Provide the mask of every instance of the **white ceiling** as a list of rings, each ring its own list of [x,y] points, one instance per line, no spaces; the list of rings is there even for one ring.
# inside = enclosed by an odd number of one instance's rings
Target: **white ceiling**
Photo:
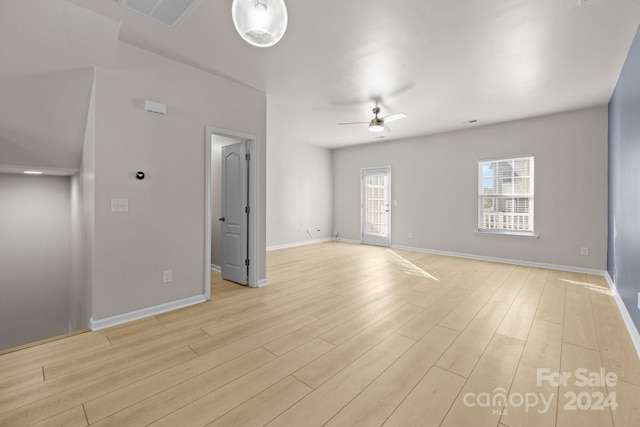
[[[110,67],[116,59],[120,23],[88,10],[60,0],[0,0],[0,172],[20,172],[24,169],[38,169],[51,174],[69,175],[75,173],[80,166],[93,79],[93,66]]]
[[[28,75],[0,79],[0,100],[9,102],[0,102],[0,172],[12,172],[35,168],[53,174],[73,174],[80,168],[89,101],[93,79],[93,70],[89,68]]]
[[[391,124],[393,132],[384,134],[388,140],[459,129],[608,103],[640,19],[640,0],[481,0],[463,1],[441,0],[286,0],[289,14],[289,27],[282,41],[272,48],[262,49],[251,46],[241,40],[231,22],[231,0],[200,0],[185,19],[173,28],[155,22],[122,7],[113,0],[67,0],[120,22],[120,40],[246,84],[266,92],[268,103],[268,138],[327,147],[337,147],[374,141],[380,136],[368,132],[366,125],[338,126],[338,122],[365,121],[372,117],[371,108],[379,100],[383,115],[403,111],[409,117]],[[468,120],[478,120],[478,124],[469,125]]]

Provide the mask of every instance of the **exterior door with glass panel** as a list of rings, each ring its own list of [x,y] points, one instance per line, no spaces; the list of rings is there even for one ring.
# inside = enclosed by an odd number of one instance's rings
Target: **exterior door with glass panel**
[[[371,245],[375,245],[389,247],[391,240],[391,213],[390,211],[391,167],[382,167],[380,168],[370,168],[362,170],[362,243]]]

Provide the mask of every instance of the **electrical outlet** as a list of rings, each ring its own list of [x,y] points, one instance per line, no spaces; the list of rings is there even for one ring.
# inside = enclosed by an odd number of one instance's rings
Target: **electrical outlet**
[[[413,237],[413,233],[411,232],[408,233],[408,238],[412,238]]]
[[[168,283],[172,282],[172,270],[164,270],[162,273],[162,279],[163,283]]]
[[[638,292],[638,309],[640,309],[640,292]]]
[[[582,247],[581,250],[581,255],[584,256],[588,256],[589,254],[589,248],[587,247]]]

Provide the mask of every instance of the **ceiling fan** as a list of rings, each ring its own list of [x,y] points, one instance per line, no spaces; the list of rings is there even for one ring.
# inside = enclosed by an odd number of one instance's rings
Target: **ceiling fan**
[[[371,121],[361,122],[357,122],[337,123],[340,125],[363,124],[369,124],[369,132],[381,132],[385,129],[390,130],[386,123],[405,118],[408,117],[403,113],[398,113],[392,114],[382,117],[377,117],[380,112],[380,108],[376,105],[373,109],[374,117]]]

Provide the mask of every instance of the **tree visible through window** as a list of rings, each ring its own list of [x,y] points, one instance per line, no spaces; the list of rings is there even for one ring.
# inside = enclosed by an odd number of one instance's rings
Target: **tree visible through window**
[[[479,199],[478,218],[478,231],[533,233],[534,227],[533,215],[534,209],[534,157],[520,157],[507,159],[485,160],[478,162]]]

